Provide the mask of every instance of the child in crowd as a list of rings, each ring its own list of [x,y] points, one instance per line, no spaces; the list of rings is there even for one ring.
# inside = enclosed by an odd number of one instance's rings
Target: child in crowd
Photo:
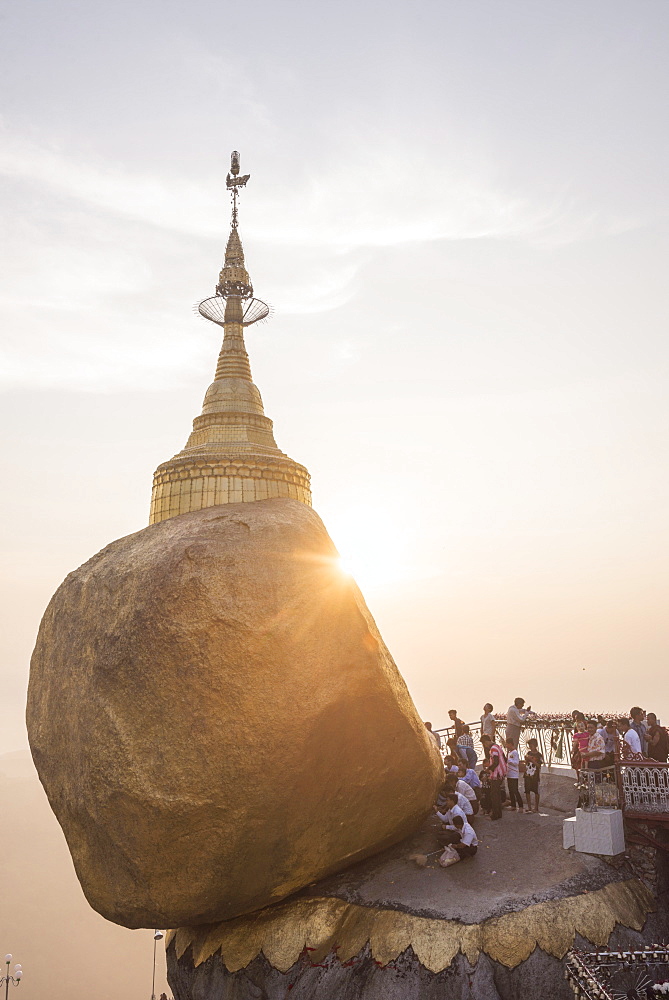
[[[526,801],[526,812],[539,812],[540,791],[539,791],[541,767],[544,762],[544,758],[538,748],[538,742],[536,738],[531,738],[527,740],[528,749],[524,758],[525,769],[524,774],[524,789]],[[533,794],[535,798],[534,811],[531,806],[531,795]]]
[[[491,799],[490,794],[491,790],[490,779],[490,771],[488,767],[483,767],[479,775],[481,784],[480,793],[480,805],[482,814],[489,815],[491,811]]]
[[[578,718],[575,724],[576,728],[572,737],[572,747],[571,766],[576,770],[580,769],[582,762],[581,753],[587,750],[589,740],[589,736],[584,718]]]
[[[459,816],[456,815],[453,819],[453,826],[460,836],[459,842],[455,842],[451,845],[459,854],[460,860],[464,860],[473,856],[477,853],[478,839],[473,827]]]
[[[519,783],[520,767],[519,756],[514,739],[510,738],[505,741],[505,745],[507,750],[507,784],[510,801],[510,809],[515,812],[517,807],[522,813],[523,809],[523,804],[518,787]]]

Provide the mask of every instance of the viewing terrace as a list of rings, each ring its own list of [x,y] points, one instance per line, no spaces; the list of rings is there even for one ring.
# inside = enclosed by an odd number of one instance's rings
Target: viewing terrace
[[[522,729],[518,748],[521,761],[526,751],[528,739],[536,739],[549,773],[572,774],[575,780],[574,808],[578,799],[588,808],[604,807],[621,809],[625,820],[626,840],[632,843],[650,843],[668,851],[669,845],[656,839],[648,828],[648,824],[669,829],[669,764],[656,761],[634,752],[623,739],[617,741],[614,765],[597,772],[585,770],[574,771],[571,764],[573,725],[571,717],[560,715],[543,715],[527,720]],[[478,759],[482,760],[481,726],[479,721],[468,724]],[[455,739],[455,726],[434,730],[441,737],[443,753],[447,752],[449,740]],[[503,741],[506,729],[506,717],[496,716],[496,737]]]

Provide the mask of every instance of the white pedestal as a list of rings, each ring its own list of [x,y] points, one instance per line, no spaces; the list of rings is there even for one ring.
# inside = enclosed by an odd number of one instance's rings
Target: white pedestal
[[[575,850],[579,852],[609,856],[614,856],[624,852],[625,846],[623,819],[621,810],[615,809],[600,808],[595,812],[587,812],[580,809],[576,810],[574,829],[574,842]]]
[[[563,822],[563,848],[568,849],[575,846],[575,840],[576,816],[567,818]]]

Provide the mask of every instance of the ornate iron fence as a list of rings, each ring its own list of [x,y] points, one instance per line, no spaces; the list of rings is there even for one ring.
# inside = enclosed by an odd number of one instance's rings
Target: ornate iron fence
[[[655,816],[661,814],[669,814],[669,765],[651,761],[630,763],[621,762],[620,765],[623,805],[623,809],[627,814],[639,816]]]
[[[603,808],[621,808],[628,818],[651,818],[669,815],[669,765],[651,761],[628,763],[618,760],[614,766],[595,770],[582,769],[577,772],[576,786],[579,791],[579,805],[587,811]]]
[[[565,976],[577,1000],[639,1000],[666,994],[663,985],[669,981],[669,951],[666,946],[657,944],[642,950],[613,952],[606,950],[599,950],[593,953],[584,953],[572,948],[565,956]]]
[[[640,753],[634,752],[625,740],[619,740],[616,749],[616,762],[617,780],[622,808],[627,817],[636,819],[653,818],[669,815],[669,764],[645,758]]]

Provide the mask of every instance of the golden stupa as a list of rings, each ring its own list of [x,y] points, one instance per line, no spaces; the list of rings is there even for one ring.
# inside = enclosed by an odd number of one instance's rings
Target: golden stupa
[[[239,154],[233,151],[231,169],[226,182],[233,198],[232,221],[224,262],[214,296],[199,304],[200,315],[224,328],[224,337],[213,382],[206,392],[201,415],[194,419],[192,432],[183,450],[159,466],[154,475],[150,513],[150,524],[181,514],[221,504],[247,502],[280,497],[291,498],[311,506],[310,476],[307,469],[280,451],[274,439],[272,421],[265,415],[261,395],[253,381],[244,339],[244,327],[265,318],[269,311],[265,303],[255,298],[249,275],[245,267],[244,253],[238,230],[237,197],[250,175],[239,176]]]

